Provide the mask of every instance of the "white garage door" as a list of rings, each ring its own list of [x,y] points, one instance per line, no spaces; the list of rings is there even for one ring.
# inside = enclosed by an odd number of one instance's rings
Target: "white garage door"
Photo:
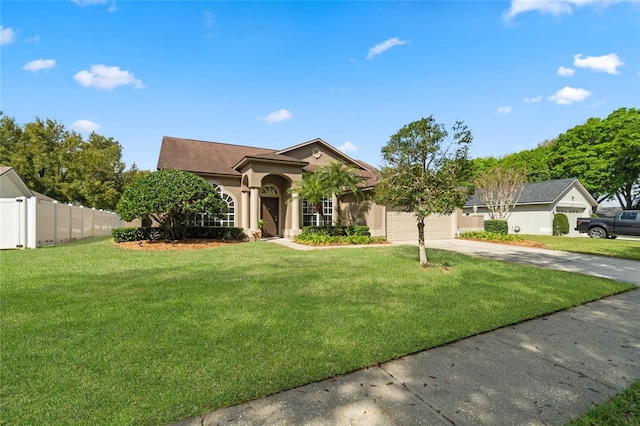
[[[397,210],[388,209],[386,214],[387,230],[387,240],[393,242],[418,242],[418,237],[417,223],[413,213],[409,213]],[[425,221],[425,236],[426,240],[447,239],[455,238],[455,215],[441,216],[443,215],[431,215]]]

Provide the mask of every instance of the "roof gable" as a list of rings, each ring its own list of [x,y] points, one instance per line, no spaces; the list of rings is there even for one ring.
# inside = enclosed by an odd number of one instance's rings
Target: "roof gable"
[[[278,151],[277,154],[285,154],[300,158],[296,153],[304,152],[316,145],[321,151],[324,150],[331,154],[331,156],[338,160],[342,160],[347,164],[351,163],[357,167],[373,173],[376,169],[363,162],[354,159],[329,144],[320,138],[316,138],[309,141]]]
[[[30,197],[34,196],[32,192],[22,180],[12,167],[6,166],[0,166],[0,198]]]

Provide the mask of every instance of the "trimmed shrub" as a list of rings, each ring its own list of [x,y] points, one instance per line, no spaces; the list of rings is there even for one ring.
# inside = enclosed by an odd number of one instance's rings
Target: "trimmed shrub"
[[[302,235],[312,234],[317,235],[348,236],[370,236],[369,226],[334,226],[330,227],[322,226],[307,226],[303,228],[301,236]]]
[[[523,239],[522,235],[509,234],[505,234],[493,232],[485,231],[470,231],[460,234],[459,238],[462,239],[474,240],[489,241],[498,241],[502,242],[517,241],[522,241]]]
[[[116,243],[125,242],[147,240],[159,240],[170,239],[170,236],[159,227],[142,227],[140,228],[116,228],[112,229],[112,235]],[[186,231],[186,238],[197,238],[217,240],[241,240],[244,236],[242,228],[230,227],[189,227]]]
[[[192,226],[187,229],[186,236],[188,238],[199,238],[219,240],[239,240],[243,238],[243,229],[238,227],[198,227]]]
[[[570,227],[569,223],[568,218],[565,213],[555,213],[553,220],[553,234],[559,236],[564,235],[569,233]]]
[[[111,232],[116,243],[146,240],[159,240],[168,238],[166,234],[159,227],[142,227],[140,228],[114,228]]]
[[[484,231],[491,232],[506,235],[508,234],[508,222],[504,220],[484,220]]]
[[[325,227],[304,227],[300,235],[294,237],[294,241],[298,243],[310,245],[358,245],[383,243],[387,239],[383,237],[371,237],[368,226],[336,226],[328,229]]]

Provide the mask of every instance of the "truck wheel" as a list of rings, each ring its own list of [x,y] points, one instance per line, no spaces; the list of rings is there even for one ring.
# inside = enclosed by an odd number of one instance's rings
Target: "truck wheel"
[[[591,238],[607,238],[607,234],[606,230],[600,227],[594,227],[589,230],[588,233]]]

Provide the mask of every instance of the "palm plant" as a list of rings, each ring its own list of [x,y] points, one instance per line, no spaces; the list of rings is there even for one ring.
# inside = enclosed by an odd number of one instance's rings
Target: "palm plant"
[[[323,199],[328,196],[330,196],[330,194],[324,186],[320,179],[318,174],[310,173],[304,173],[302,181],[299,184],[295,185],[289,190],[290,200],[294,193],[297,193],[299,197],[305,200],[314,207],[315,211],[320,215],[322,221],[325,222],[324,218]]]
[[[358,167],[351,164],[347,165],[343,161],[338,160],[318,169],[316,173],[320,185],[329,196],[335,195],[337,199],[337,226],[341,225],[342,219],[342,211],[340,205],[340,200],[346,191],[350,191],[358,199],[362,193],[359,187],[366,180],[360,175]]]

